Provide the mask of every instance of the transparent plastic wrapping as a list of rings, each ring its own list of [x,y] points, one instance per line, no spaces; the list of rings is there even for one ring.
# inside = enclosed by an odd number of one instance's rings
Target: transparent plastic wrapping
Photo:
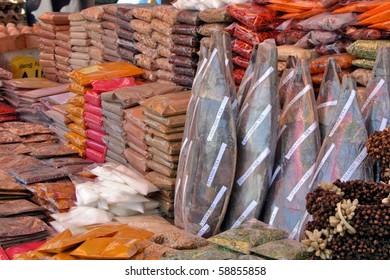
[[[378,48],[378,53],[374,68],[372,72],[372,75],[365,90],[363,98],[364,102],[361,106],[362,116],[365,123],[368,134],[368,136],[372,135],[376,131],[381,131],[388,126],[390,119],[390,47],[382,47],[384,46]]]
[[[147,128],[147,133],[148,133],[153,137],[155,136],[163,139],[168,141],[175,142],[181,142],[182,138],[183,138],[183,134],[182,132],[176,133],[166,134],[159,131],[150,127]]]
[[[127,39],[128,40],[133,41],[134,39],[134,32],[132,32],[126,29],[122,28],[118,28],[117,30],[116,28],[116,32],[119,38]]]
[[[135,30],[135,31],[143,34],[150,35],[152,32],[152,28],[150,23],[137,19],[133,19],[135,20],[131,20],[130,24],[131,28]]]
[[[136,44],[138,44],[134,41],[131,41],[123,39],[118,39],[118,41],[117,42],[119,47],[125,48],[132,51],[137,51],[138,53],[138,49]]]
[[[188,103],[191,96],[191,91],[186,91],[188,92],[175,93],[158,96],[145,100],[139,102],[141,106],[144,106],[148,110],[162,117],[167,117],[177,115],[185,114],[187,110]]]
[[[49,31],[41,29],[38,29],[37,33],[40,37],[54,40],[56,37],[54,32]]]
[[[193,25],[195,26],[200,24],[201,22],[201,20],[199,18],[199,12],[194,10],[181,10],[179,14],[177,15],[177,19],[178,21],[189,25]]]
[[[167,36],[168,36],[172,35],[172,26],[165,22],[161,20],[157,19],[153,19],[151,22],[151,29]]]
[[[238,23],[233,23],[232,26],[228,26],[233,29],[232,32],[232,36],[248,44],[252,45],[260,43],[267,39],[274,38],[276,37],[277,33],[273,31],[262,31],[261,33],[255,32],[249,28],[245,26]]]
[[[174,75],[176,76],[172,77],[172,82],[177,83],[175,84],[181,85],[185,87],[190,88],[192,87],[194,81],[194,77],[192,77],[184,75]]]
[[[197,31],[197,27],[192,25],[188,25],[180,24],[181,25],[176,25],[172,26],[172,33],[174,34],[196,36],[198,35]]]
[[[346,31],[346,35],[356,41],[359,40],[376,40],[381,39],[382,35],[381,31],[375,29],[363,28],[358,28],[350,26],[351,27],[348,27]]]
[[[168,81],[172,81],[173,76],[174,78],[174,74],[173,72],[161,69],[158,70],[154,72],[154,73],[158,79],[160,79]]]
[[[132,123],[128,122],[124,124],[124,129],[126,132],[127,133],[134,137],[135,137],[141,141],[143,141],[146,135],[146,132],[145,132],[141,129],[133,125]]]
[[[379,46],[390,46],[390,41],[382,40],[359,40],[357,41],[356,41],[347,48],[347,51],[351,54],[359,58],[361,58],[371,60],[376,60],[377,50]]]
[[[272,226],[288,231],[290,234],[289,239],[299,239],[299,228],[303,223],[305,219],[305,199],[306,195],[309,191],[310,179],[313,174],[318,153],[321,147],[321,142],[315,96],[307,62],[299,59],[294,70],[293,82],[286,98],[282,113],[279,122],[279,127],[285,127],[284,132],[280,132],[280,151],[276,153],[275,160],[275,170],[272,176],[270,184],[270,188],[263,213],[262,220]]]
[[[118,54],[122,57],[120,58],[127,60],[131,62],[134,62],[135,58],[135,56],[138,52],[133,51],[125,48],[119,47],[118,46],[117,52],[118,50]]]
[[[259,45],[253,68],[254,77],[253,78],[254,82],[247,92],[243,93],[244,99],[241,108],[240,114],[237,125],[237,141],[238,145],[237,150],[238,158],[234,184],[231,197],[223,226],[224,229],[228,229],[238,226],[247,219],[260,216],[267,194],[272,172],[273,161],[276,145],[275,141],[277,134],[277,123],[279,108],[277,89],[277,49],[274,41],[269,40]]]
[[[173,72],[173,67],[175,67],[171,64],[169,62],[167,58],[157,58],[155,62],[156,63],[156,67],[159,69],[165,70],[168,71]]]
[[[276,38],[276,41],[278,45],[294,45],[307,34],[307,31],[301,30],[291,30],[287,29],[289,30],[284,30],[279,33]]]
[[[103,117],[101,116],[103,116],[102,112],[102,108],[89,103],[85,103],[84,106],[85,113],[86,112],[88,112],[97,116]]]
[[[124,122],[122,123],[130,122],[134,125],[142,129],[142,130],[146,130],[146,126],[144,123],[144,116],[143,112],[145,111],[145,108],[141,106],[138,106],[133,108],[125,110],[124,113]]]
[[[197,32],[201,35],[207,37],[211,37],[211,35],[215,32],[222,32],[228,25],[228,23],[208,23],[201,25],[197,28]]]
[[[352,77],[356,80],[357,83],[365,87],[367,87],[368,83],[371,78],[372,74],[372,71],[367,69],[359,68],[357,69],[351,73]],[[360,103],[359,105],[361,105]]]
[[[155,43],[156,44],[154,48],[157,48],[157,44],[160,44],[168,48],[170,48],[173,46],[173,42],[172,38],[161,33],[156,31],[153,31],[151,35],[151,39],[149,36],[149,40],[153,40]],[[140,41],[139,39],[138,41]]]
[[[116,21],[116,26],[117,24],[118,28],[122,28],[127,30],[131,32],[135,31],[134,30],[132,27],[131,22],[130,22],[126,20],[120,19],[122,18],[117,18]]]
[[[151,48],[139,42],[135,44],[136,49],[139,51],[143,54],[154,60],[158,58],[159,56],[156,49]]]
[[[79,84],[83,86],[91,84],[95,80],[100,80],[116,78],[124,77],[129,76],[140,76],[143,72],[142,70],[129,63],[125,62],[109,62],[111,63],[106,63],[93,66],[86,67],[80,70],[72,71],[69,75],[72,80]]]
[[[296,46],[288,45],[284,45],[282,46],[278,46],[278,49],[279,61],[287,61],[288,57],[291,56],[296,56],[298,60],[299,59],[304,59],[308,60],[316,58],[318,55],[315,51],[314,49],[310,50],[307,50]]]
[[[106,158],[106,154],[104,153],[102,153],[91,148],[87,148],[85,151],[85,154],[87,158],[97,163],[104,163]]]
[[[88,146],[86,144],[87,138],[83,137],[80,135],[76,133],[72,132],[69,132],[64,135],[64,136],[66,139],[74,145],[80,148],[80,149],[84,149]]]
[[[337,106],[334,115],[331,128],[324,141],[318,157],[310,187],[315,188],[323,182],[327,183],[331,183],[339,179],[342,181],[356,180],[373,181],[372,162],[367,156],[367,150],[365,147],[368,137],[364,122],[356,98],[357,90],[355,80],[349,75],[344,75],[342,84],[342,88]]]
[[[145,137],[145,142],[146,144],[159,150],[170,155],[179,155],[181,146],[181,142],[171,142],[161,138],[147,134]]]
[[[140,8],[136,8],[132,9],[132,13],[135,18],[148,22],[151,22],[153,18],[153,11],[151,8],[147,7],[138,7]]]
[[[157,70],[157,68],[154,59],[144,54],[138,54],[134,56],[134,60],[136,65],[141,68],[144,69],[151,71],[153,71]]]
[[[288,61],[287,60],[285,69],[284,69],[279,81],[278,90],[280,108],[283,108],[286,96],[291,84],[293,80],[292,79],[294,74],[293,71],[296,65],[296,57],[294,56],[289,56]]]
[[[81,126],[85,127],[85,123],[83,119],[83,118],[78,117],[71,114],[69,114],[65,116],[67,117],[67,118],[72,121],[76,124],[80,126]]]
[[[59,12],[47,12],[39,16],[39,19],[43,22],[47,24],[60,25],[69,25],[69,21],[70,22],[68,18],[70,14],[71,13]]]
[[[142,174],[146,174],[146,172],[150,171],[146,164],[147,160],[145,157],[137,152],[130,148],[127,149],[126,148],[123,154],[124,156],[132,167]]]
[[[201,20],[207,23],[224,23],[231,22],[234,20],[233,19],[228,13],[225,8],[221,8],[219,9],[207,9],[200,12],[199,15],[200,20]]]
[[[56,40],[55,43],[56,45],[68,50],[71,50],[72,44],[71,46],[70,41],[64,42],[65,41]]]
[[[189,57],[196,57],[197,55],[197,48],[193,47],[179,45],[175,45],[170,48],[171,52],[177,55],[179,55]]]
[[[157,49],[157,54],[161,57],[169,58],[173,56],[173,55],[170,50],[169,48],[165,47],[165,46],[160,44]]]
[[[170,5],[158,5],[154,7],[153,8],[153,17],[161,20],[169,24],[169,25],[173,25],[177,23],[178,23],[177,17],[181,10],[177,9],[174,7]]]
[[[233,183],[236,164],[237,146],[235,123],[232,105],[233,96],[230,96],[231,91],[229,82],[226,76],[227,71],[225,61],[228,55],[224,46],[224,39],[221,33],[213,34],[211,53],[205,67],[197,73],[198,82],[194,82],[193,95],[195,104],[192,110],[188,133],[185,133],[187,137],[182,146],[188,145],[186,155],[179,163],[178,170],[182,169],[182,174],[178,180],[182,181],[176,185],[175,210],[175,225],[199,236],[212,236],[219,232],[227,207]]]
[[[314,59],[313,59],[309,62],[310,72],[311,74],[324,73],[327,63],[330,58],[334,58],[341,69],[346,69],[351,68],[354,57],[353,55],[347,53],[343,53],[343,54],[332,55],[322,56],[318,58]]]
[[[144,45],[150,48],[155,49],[156,49],[158,44],[155,40],[151,39],[153,38],[153,34],[152,37],[141,33],[135,32],[134,35],[134,39]]]
[[[325,12],[302,21],[297,24],[304,29],[309,30],[319,30],[336,31],[340,29],[351,25],[355,22],[356,18],[356,14],[352,13],[334,14],[329,12]]]
[[[321,139],[324,140],[330,130],[332,125],[332,121],[338,101],[341,90],[341,85],[339,76],[341,71],[334,58],[329,58],[327,66],[325,72],[323,76],[321,85],[319,93],[317,99],[317,109],[319,120],[320,131],[321,135]]]
[[[8,122],[0,124],[0,130],[1,132],[6,131],[8,131],[19,136],[27,136],[33,134],[42,134],[51,133],[51,130],[47,127],[43,125],[38,123],[34,123],[22,122],[15,121],[13,122]]]
[[[319,45],[329,44],[333,43],[342,37],[339,33],[335,31],[331,31],[313,30],[308,33],[299,40],[299,41],[294,45],[305,49],[310,49]]]
[[[169,58],[169,63],[173,64],[173,65],[182,67],[191,68],[196,68],[197,66],[197,59],[195,58],[188,57],[175,55]]]
[[[118,7],[116,11],[116,16],[121,19],[128,21],[131,21],[133,18],[133,13],[131,8]]]
[[[345,53],[347,52],[347,48],[352,44],[352,41],[348,40],[339,40],[332,44],[326,45],[320,45],[315,48],[316,52],[320,55],[329,55],[336,54]]]
[[[102,21],[103,13],[104,15],[104,10],[102,6],[94,6],[86,9],[83,9],[80,13],[86,20],[91,21],[98,22]]]
[[[173,66],[173,72],[177,75],[182,75],[195,78],[196,70],[195,68],[189,68],[178,66]]]
[[[245,4],[235,4],[227,6],[226,9],[230,16],[234,18],[242,23],[251,29],[255,31],[260,31],[266,28],[270,24],[277,20],[275,11],[265,6],[262,6],[251,3]]]

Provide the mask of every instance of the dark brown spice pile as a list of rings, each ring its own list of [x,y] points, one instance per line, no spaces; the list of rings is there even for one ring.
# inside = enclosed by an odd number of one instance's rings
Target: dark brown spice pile
[[[371,135],[368,140],[366,145],[367,147],[369,156],[374,160],[379,162],[381,167],[381,180],[385,182],[390,182],[390,130],[388,126],[387,128],[382,131],[378,131]]]

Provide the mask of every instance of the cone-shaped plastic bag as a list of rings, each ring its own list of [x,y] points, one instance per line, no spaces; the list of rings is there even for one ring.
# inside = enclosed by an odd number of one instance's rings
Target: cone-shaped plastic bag
[[[286,127],[281,140],[281,155],[279,172],[276,170],[276,177],[271,186],[264,210],[263,220],[270,225],[288,231],[291,239],[297,239],[301,222],[305,214],[305,199],[314,169],[318,153],[320,149],[320,136],[315,98],[308,65],[305,60],[299,60],[295,69],[291,93],[293,96],[287,97],[283,113],[280,120]]]
[[[218,233],[226,211],[233,183],[236,163],[236,153],[237,147],[235,123],[233,114],[231,92],[226,76],[224,47],[221,33],[212,35],[212,43],[210,49],[211,54],[203,71],[197,74],[204,77],[199,82],[199,87],[194,87],[198,92],[193,94],[197,97],[193,119],[193,125],[189,133],[191,137],[188,149],[188,154],[184,162],[179,162],[179,166],[185,164],[182,177],[183,183],[179,185],[178,193],[183,192],[179,201],[176,197],[175,204],[180,207],[175,209],[175,216],[178,221],[183,221],[185,230],[194,234],[208,237]]]
[[[368,181],[373,180],[372,166],[371,162],[367,156],[367,150],[365,146],[368,138],[367,133],[358,103],[356,97],[357,93],[356,82],[350,75],[344,75],[338,104],[336,108],[331,128],[323,143],[319,154],[310,188],[316,188],[322,181],[330,183],[340,179],[341,181],[358,180]]]
[[[239,226],[245,220],[259,217],[261,211],[267,195],[269,183],[271,178],[275,148],[276,144],[275,139],[277,135],[277,124],[279,108],[277,90],[277,48],[274,40],[267,40],[260,44],[257,50],[258,53],[254,69],[254,84],[247,94],[242,107],[238,121],[237,128],[237,162],[236,175],[232,193],[224,223],[223,229],[228,229]]]
[[[340,93],[341,89],[341,85],[339,77],[339,74],[341,70],[334,58],[330,58],[327,65],[321,85],[319,93],[317,100],[317,107],[321,136],[321,138],[323,141],[331,128],[333,116],[334,115]]]
[[[372,72],[372,76],[368,84],[364,93],[364,102],[361,108],[362,115],[369,136],[376,131],[381,131],[387,126],[390,121],[390,47],[383,47],[379,47],[375,66]]]
[[[257,57],[258,51],[257,53],[258,45],[257,43],[253,48],[252,55],[248,66],[245,72],[245,74],[239,88],[237,92],[238,111],[240,111],[244,100],[247,93],[250,89],[253,84],[254,70],[254,68]]]
[[[178,203],[175,203],[175,211],[178,213],[182,213],[183,209],[182,208],[183,190],[182,185],[184,182],[183,178],[183,174],[186,164],[186,160],[188,156],[190,146],[189,145],[193,139],[192,135],[194,122],[194,117],[198,102],[199,87],[203,79],[204,73],[204,69],[207,63],[208,59],[208,49],[202,42],[199,53],[199,65],[196,76],[193,83],[192,92],[191,98],[188,105],[186,117],[185,128],[183,135],[183,140],[179,160],[179,164],[177,172],[177,178],[175,188],[175,199]],[[175,223],[179,228],[184,228],[183,214],[175,216]]]

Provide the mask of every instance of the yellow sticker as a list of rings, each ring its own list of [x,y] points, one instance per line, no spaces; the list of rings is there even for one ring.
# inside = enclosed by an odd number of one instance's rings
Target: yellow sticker
[[[14,57],[11,61],[11,65],[13,76],[14,79],[21,78],[41,78],[42,76],[42,68],[39,64],[38,60],[32,57],[28,56],[16,56],[18,57]]]

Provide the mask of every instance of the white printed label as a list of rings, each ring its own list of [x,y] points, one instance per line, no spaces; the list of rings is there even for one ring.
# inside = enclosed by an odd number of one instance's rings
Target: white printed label
[[[211,186],[214,179],[217,171],[221,162],[221,160],[223,156],[227,146],[227,144],[223,143],[222,144],[218,154],[214,164],[207,181],[207,187],[209,187]]]
[[[340,115],[331,131],[330,132],[328,136],[331,137],[332,137],[343,120],[345,118],[346,114],[351,106],[356,96],[356,91],[354,90],[352,90],[351,94],[348,100],[340,114]]]
[[[180,154],[181,154],[185,147],[188,141],[188,140],[187,136],[183,142],[180,152]]]
[[[382,78],[377,85],[373,90],[363,105],[361,109],[361,113],[362,111],[363,113],[368,106],[371,101],[378,93],[385,83],[385,82]]]
[[[304,89],[295,96],[286,106],[285,110],[283,111],[282,118],[284,117],[286,113],[287,113],[294,103],[298,100],[305,94],[311,90],[311,85],[307,85]]]
[[[325,154],[320,163],[316,171],[313,176],[313,178],[309,186],[309,188],[311,188],[313,184],[316,177],[319,173],[326,161],[334,149],[335,148],[335,144],[333,142],[331,146]]]
[[[264,120],[266,117],[270,112],[272,108],[272,106],[270,105],[268,105],[265,110],[264,110],[256,121],[250,129],[244,138],[241,143],[244,147],[248,141],[255,131]]]
[[[317,122],[314,122],[298,139],[293,145],[285,157],[286,159],[290,159],[292,155],[300,145],[304,142],[306,138],[308,138],[311,133],[316,130],[318,126]]]
[[[294,75],[294,71],[292,69],[291,72],[283,79],[281,83],[281,87],[285,85],[288,81],[292,79]]]
[[[246,103],[241,109],[239,115],[239,120],[241,118],[244,112],[248,109],[249,105],[249,103]]]
[[[258,165],[260,165],[263,160],[270,154],[270,149],[267,147],[259,156],[255,161],[244,174],[244,175],[237,180],[237,184],[240,186],[244,185],[243,184],[250,175],[251,175]]]
[[[308,180],[313,173],[315,166],[315,164],[312,165],[312,166],[304,175],[293,189],[289,195],[288,194],[287,200],[291,202],[293,199],[295,195],[300,189],[304,183]]]
[[[217,113],[216,118],[214,122],[210,132],[208,136],[207,141],[212,141],[212,139],[218,127],[219,123],[224,111],[227,104],[229,100],[229,98],[225,96],[223,99],[219,109]]]
[[[269,187],[271,187],[271,186],[279,173],[281,170],[281,166],[279,165],[275,170],[273,174],[270,182]]]
[[[234,228],[240,226],[241,224],[248,216],[256,207],[257,206],[257,202],[256,201],[252,201],[248,207],[247,207],[243,213],[237,220],[233,225],[232,228]]]
[[[204,58],[200,67],[199,66],[198,74],[194,79],[193,84],[195,84],[195,83],[198,79],[200,75],[203,75],[204,77],[204,73],[203,70],[205,67],[208,61],[208,60],[206,57],[205,60]]]
[[[207,223],[206,226],[205,224],[197,234],[197,236],[198,236],[202,237],[208,230],[210,227]]]
[[[296,236],[297,235],[300,223],[300,221],[298,221],[298,222],[295,226],[291,233],[290,234],[288,238],[290,239],[294,239]]]
[[[299,225],[298,232],[301,232],[302,228],[305,224],[305,222],[309,214],[306,210],[305,213],[306,214],[304,214],[302,219],[300,221]]]
[[[274,207],[270,218],[269,225],[272,226],[275,219],[278,211],[279,211],[279,207],[275,206]]]
[[[218,193],[216,197],[208,210],[202,219],[199,225],[203,227],[206,223],[208,219],[209,218],[224,195],[226,193],[227,189],[224,185]]]
[[[238,101],[239,100],[235,99],[232,104],[232,108],[234,111],[237,107],[238,105]]]
[[[288,125],[284,125],[280,130],[278,133],[277,137],[277,141],[279,141],[280,138],[284,131],[286,130],[287,126]]]
[[[320,104],[317,107],[317,109],[320,109],[332,106],[337,106],[338,102],[337,100],[333,100],[335,101],[331,101]]]
[[[251,88],[248,93],[246,98],[248,98],[261,83],[265,81],[268,77],[274,70],[275,69],[271,66],[260,78],[260,79],[256,81],[256,82]]]
[[[352,164],[340,180],[344,182],[349,180],[353,174],[359,166],[367,156],[367,148],[365,147],[354,161]]]
[[[176,185],[176,190],[179,189],[181,182],[181,178],[179,178]]]
[[[187,176],[186,174],[184,183],[183,188],[183,192],[187,191],[186,190],[187,185],[188,181],[188,174]]]
[[[383,118],[380,126],[379,131],[383,131],[387,126],[387,124],[388,120],[385,118]]]

